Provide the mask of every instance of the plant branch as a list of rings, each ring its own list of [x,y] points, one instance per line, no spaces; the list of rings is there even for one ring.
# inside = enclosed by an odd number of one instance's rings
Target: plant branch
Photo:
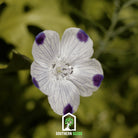
[[[138,2],[138,0],[130,0],[126,2],[122,7],[122,8],[126,8],[135,3]]]
[[[115,8],[112,16],[111,23],[110,27],[109,28],[105,34],[104,39],[101,41],[100,46],[95,55],[96,58],[98,58],[102,52],[103,52],[105,48],[108,44],[108,42],[109,42],[113,32],[114,32],[114,29],[118,21],[118,17],[120,10],[119,1],[117,1],[119,0],[115,1]]]

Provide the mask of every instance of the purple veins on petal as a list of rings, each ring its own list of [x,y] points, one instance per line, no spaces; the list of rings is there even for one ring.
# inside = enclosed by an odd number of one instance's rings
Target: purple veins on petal
[[[79,32],[77,34],[77,38],[82,42],[87,42],[88,38],[88,36],[83,30],[79,30]]]
[[[93,78],[93,82],[94,86],[99,87],[104,77],[104,76],[100,74],[96,74]]]
[[[69,104],[64,108],[63,113],[64,115],[68,113],[73,113],[73,107]]]
[[[36,43],[39,45],[43,44],[45,37],[46,37],[44,33],[42,32],[38,34],[35,39]]]
[[[37,88],[39,88],[39,86],[37,81],[33,76],[32,81]]]

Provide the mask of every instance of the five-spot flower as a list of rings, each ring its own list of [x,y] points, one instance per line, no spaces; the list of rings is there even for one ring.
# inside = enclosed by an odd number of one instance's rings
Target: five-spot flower
[[[76,111],[79,105],[80,101],[80,96],[89,96],[98,89],[103,79],[103,71],[100,63],[95,59],[90,57],[93,55],[93,43],[89,36],[82,30],[78,28],[69,28],[65,30],[60,43],[59,36],[57,32],[48,30],[42,32],[37,35],[35,41],[33,45],[32,53],[35,61],[31,64],[31,72],[32,80],[35,86],[41,90],[44,94],[48,95],[48,100],[52,108],[57,114],[61,115],[65,114],[69,112],[72,113]]]

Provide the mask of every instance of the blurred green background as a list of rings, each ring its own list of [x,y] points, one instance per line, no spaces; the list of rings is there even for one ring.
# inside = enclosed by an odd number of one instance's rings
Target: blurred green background
[[[94,48],[95,52],[93,56],[99,60],[103,66],[105,78],[99,90],[90,97],[81,97],[81,101],[78,110],[75,114],[77,117],[77,131],[82,131],[84,136],[71,136],[74,138],[82,137],[83,138],[138,138],[138,0],[0,0],[0,138],[52,138],[56,137],[56,131],[62,131],[61,124],[61,117],[53,112],[47,100],[47,96],[40,92],[32,83],[30,75],[30,65],[33,60],[31,52],[34,39],[37,34],[43,30],[47,29],[57,31],[61,36],[66,28],[74,26],[81,28],[87,32],[94,42]],[[68,136],[59,136],[63,138]]]

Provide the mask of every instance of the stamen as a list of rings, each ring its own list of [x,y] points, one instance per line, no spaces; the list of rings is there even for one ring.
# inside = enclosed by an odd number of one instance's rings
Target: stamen
[[[62,68],[62,70],[68,70],[66,68]]]
[[[68,66],[69,66],[69,63],[64,64]]]
[[[52,64],[52,68],[54,68],[56,65],[57,64]]]
[[[57,61],[54,61],[57,63],[55,64],[56,63],[52,64],[51,70],[52,68],[52,72],[55,76],[57,80],[62,79],[60,78],[64,78],[72,74],[73,72],[73,67],[69,65],[71,64],[67,63],[61,62],[61,60],[57,59]]]

